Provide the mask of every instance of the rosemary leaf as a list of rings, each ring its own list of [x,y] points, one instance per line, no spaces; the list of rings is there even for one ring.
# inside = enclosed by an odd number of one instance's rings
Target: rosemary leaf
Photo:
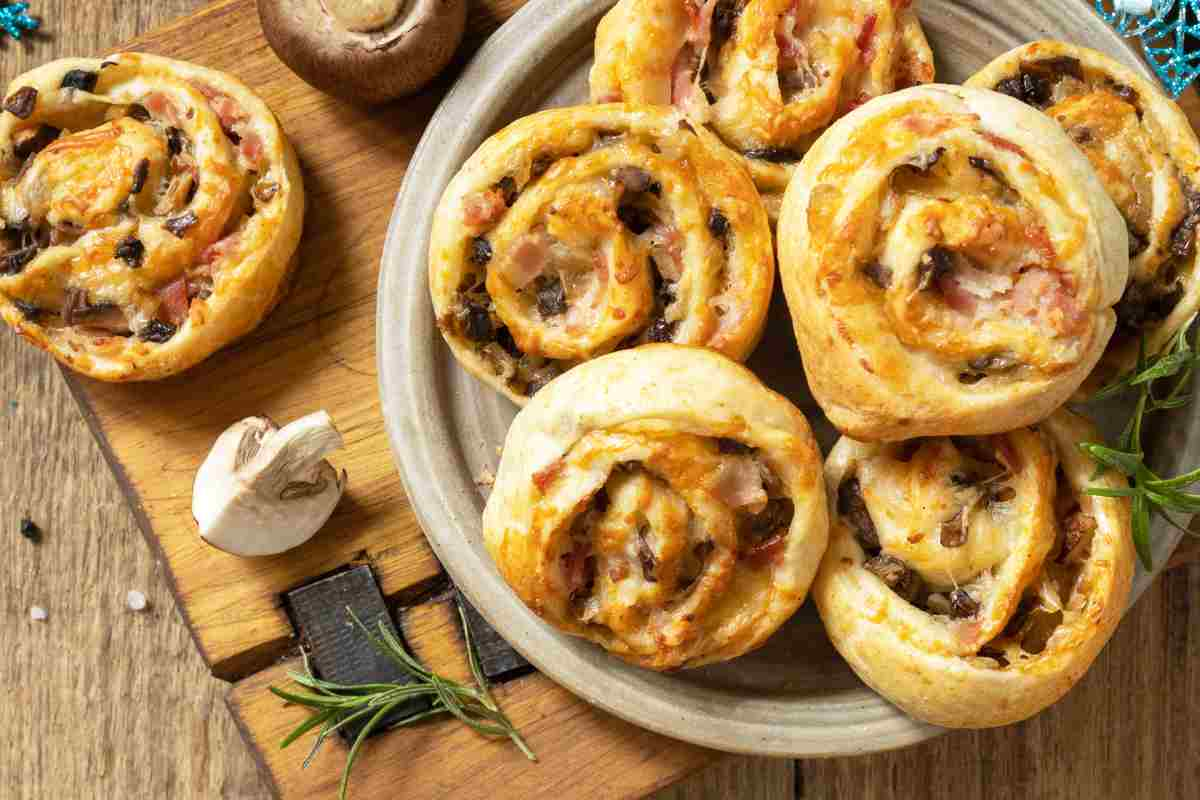
[[[1200,363],[1200,353],[1188,339],[1194,318],[1180,329],[1163,353],[1147,356],[1144,339],[1140,344],[1137,365],[1131,372],[1117,378],[1098,392],[1093,399],[1110,398],[1130,390],[1138,392],[1133,412],[1120,437],[1117,449],[1093,442],[1081,442],[1078,447],[1095,462],[1098,468],[1094,480],[1107,469],[1117,470],[1129,480],[1129,488],[1088,487],[1085,494],[1101,497],[1131,498],[1132,539],[1140,561],[1147,570],[1152,570],[1151,521],[1156,515],[1180,531],[1192,534],[1168,515],[1167,510],[1190,515],[1200,513],[1200,494],[1185,491],[1186,487],[1200,482],[1200,467],[1171,478],[1161,478],[1146,466],[1142,440],[1142,429],[1146,415],[1158,411],[1182,407],[1190,402],[1192,395],[1186,391],[1194,371]],[[1173,378],[1165,396],[1155,395],[1155,383]]]
[[[463,627],[468,659],[476,686],[467,686],[437,675],[420,664],[381,620],[377,632],[370,631],[348,607],[350,620],[377,650],[394,662],[414,682],[405,684],[381,683],[349,685],[326,681],[315,676],[304,653],[304,673],[292,672],[288,677],[311,692],[298,692],[270,687],[270,691],[289,703],[313,709],[314,713],[289,733],[280,743],[281,748],[286,747],[311,730],[318,729],[312,748],[304,762],[306,768],[328,736],[354,721],[366,718],[347,755],[339,790],[339,800],[345,800],[351,770],[367,737],[399,706],[412,697],[425,696],[434,698],[430,708],[388,723],[388,729],[411,725],[434,716],[448,714],[482,735],[509,739],[532,762],[537,757],[493,699],[464,619]]]

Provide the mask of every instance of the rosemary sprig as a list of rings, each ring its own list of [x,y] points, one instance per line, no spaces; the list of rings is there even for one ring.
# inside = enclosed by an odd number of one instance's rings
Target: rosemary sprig
[[[1186,391],[1192,373],[1200,362],[1200,351],[1186,338],[1193,320],[1189,320],[1162,353],[1148,357],[1142,342],[1136,367],[1097,392],[1093,400],[1107,399],[1131,390],[1138,392],[1134,410],[1115,448],[1092,442],[1079,443],[1079,448],[1096,462],[1100,471],[1111,468],[1126,476],[1131,487],[1117,489],[1090,487],[1084,491],[1089,495],[1107,497],[1130,497],[1132,509],[1132,537],[1140,560],[1147,570],[1153,569],[1150,541],[1151,522],[1156,515],[1185,534],[1196,535],[1172,518],[1168,512],[1191,514],[1200,513],[1200,494],[1184,491],[1186,487],[1200,481],[1200,467],[1173,478],[1162,478],[1148,468],[1142,443],[1142,430],[1145,417],[1149,414],[1186,405],[1192,398]],[[1168,382],[1165,394],[1156,393],[1155,386],[1162,381]]]
[[[319,728],[313,746],[304,763],[305,768],[329,735],[355,720],[367,719],[348,752],[339,790],[339,800],[345,800],[351,769],[365,740],[397,706],[415,697],[431,697],[431,708],[388,724],[390,728],[406,726],[439,714],[450,714],[482,735],[509,738],[531,762],[538,760],[510,720],[498,707],[481,668],[465,617],[459,608],[469,662],[475,685],[467,686],[437,675],[420,664],[380,619],[376,635],[347,607],[348,616],[376,649],[395,663],[414,682],[346,685],[323,680],[313,676],[307,654],[303,654],[305,669],[303,673],[289,672],[290,679],[312,692],[296,692],[270,687],[273,693],[287,702],[313,709],[314,713],[289,733],[279,744],[284,749],[310,730]]]

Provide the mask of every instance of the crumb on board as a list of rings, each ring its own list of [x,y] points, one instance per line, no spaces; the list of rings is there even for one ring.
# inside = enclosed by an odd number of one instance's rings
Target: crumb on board
[[[44,621],[48,618],[48,613],[46,609],[40,606],[34,606],[30,607],[30,618],[34,621]]]
[[[20,519],[19,528],[20,535],[34,544],[40,543],[42,536],[42,532],[40,528],[28,515]]]
[[[143,592],[136,590],[129,590],[126,599],[127,604],[130,610],[135,611],[142,611],[146,609],[148,604],[147,598]]]
[[[489,488],[493,486],[495,481],[495,476],[492,470],[486,467],[481,470],[480,474],[476,477],[475,482],[479,487],[485,488]]]

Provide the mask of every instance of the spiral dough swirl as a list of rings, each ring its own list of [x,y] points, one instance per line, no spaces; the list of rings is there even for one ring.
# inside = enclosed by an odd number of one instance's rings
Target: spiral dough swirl
[[[1043,111],[1060,125],[1089,160],[1121,215],[1128,235],[1129,279],[1115,308],[1118,324],[1112,340],[1085,390],[1095,389],[1135,366],[1141,346],[1149,354],[1158,353],[1200,308],[1200,275],[1196,234],[1200,219],[1200,141],[1182,110],[1154,83],[1102,53],[1061,42],[1044,41],[1027,44],[1002,55],[970,79],[966,85],[995,89]]]
[[[106,381],[156,379],[185,369],[252,329],[281,298],[302,226],[304,197],[297,159],[269,109],[249,89],[225,73],[145,54],[124,53],[104,59],[68,59],[49,63],[12,81],[0,119],[0,313],[19,333],[72,368]]]
[[[485,542],[502,575],[531,609],[560,630],[591,640],[627,661],[654,670],[690,667],[735,657],[759,645],[801,605],[825,545],[828,523],[819,454],[804,416],[782,397],[763,387],[749,371],[712,350],[659,344],[599,357],[553,381],[520,412],[508,433],[496,481],[482,518]]]
[[[618,101],[674,105],[695,123],[711,126],[726,144],[744,156],[773,219],[795,164],[825,127],[849,111],[884,93],[934,80],[933,57],[911,0],[622,0],[600,21],[595,42],[595,63],[589,78],[593,102]]]
[[[1088,422],[1061,410],[1037,426],[988,437],[932,438],[892,444],[865,444],[843,437],[826,461],[826,479],[835,505],[830,542],[812,592],[832,642],[864,681],[911,716],[946,727],[991,727],[1025,719],[1059,699],[1083,674],[1115,629],[1129,594],[1134,566],[1128,502],[1084,494],[1086,487],[1121,488],[1125,480],[1110,472],[1094,479],[1095,467],[1076,445],[1097,435]]]
[[[1115,326],[1114,304],[1122,293],[1128,267],[1123,224],[1087,161],[1051,119],[1008,97],[988,91],[938,85],[908,89],[873,101],[835,123],[808,154],[786,194],[777,233],[781,276],[810,387],[833,423],[846,434],[865,440],[893,440],[917,436],[1003,432],[1044,418],[1078,388],[1102,354]]]
[[[706,129],[694,127],[672,109],[613,104],[549,110],[518,120],[487,140],[466,163],[444,193],[435,218],[430,249],[430,287],[439,328],[458,360],[473,374],[521,404],[556,375],[577,364],[610,351],[647,342],[669,342],[709,346],[741,361],[749,354],[761,336],[774,279],[771,237],[765,211],[749,178],[733,156]]]

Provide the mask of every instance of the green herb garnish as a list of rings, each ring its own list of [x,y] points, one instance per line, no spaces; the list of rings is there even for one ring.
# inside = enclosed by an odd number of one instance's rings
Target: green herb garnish
[[[315,677],[304,653],[305,673],[289,672],[290,679],[316,693],[297,693],[269,687],[274,694],[290,703],[311,708],[316,712],[287,735],[279,745],[283,749],[314,727],[320,728],[312,748],[304,763],[305,768],[328,736],[352,721],[365,718],[367,722],[355,738],[348,754],[339,789],[340,800],[346,797],[350,772],[363,742],[396,707],[416,697],[429,697],[433,702],[431,708],[390,723],[389,728],[405,726],[439,714],[449,714],[479,733],[488,736],[509,738],[529,760],[536,761],[536,757],[507,716],[499,709],[480,666],[463,612],[459,609],[470,667],[476,685],[471,687],[444,678],[424,668],[380,619],[377,636],[347,607],[349,617],[376,649],[396,663],[414,681],[406,684],[386,683],[347,685],[325,681]]]
[[[1200,513],[1200,495],[1183,490],[1200,480],[1200,467],[1173,478],[1161,478],[1145,465],[1145,453],[1142,446],[1142,429],[1145,416],[1153,412],[1181,407],[1191,401],[1191,395],[1186,392],[1192,372],[1200,362],[1200,354],[1186,337],[1191,325],[1190,320],[1161,354],[1146,356],[1144,339],[1140,348],[1137,366],[1096,393],[1094,400],[1108,399],[1130,390],[1138,392],[1133,413],[1115,448],[1092,442],[1079,443],[1080,449],[1094,460],[1101,470],[1109,468],[1117,470],[1128,478],[1131,487],[1118,489],[1091,487],[1084,490],[1086,494],[1104,497],[1130,497],[1132,504],[1132,536],[1140,561],[1148,571],[1153,568],[1150,544],[1150,523],[1156,515],[1185,534],[1196,535],[1175,521],[1167,512],[1190,514]],[[1167,380],[1166,394],[1156,393],[1155,383]]]

